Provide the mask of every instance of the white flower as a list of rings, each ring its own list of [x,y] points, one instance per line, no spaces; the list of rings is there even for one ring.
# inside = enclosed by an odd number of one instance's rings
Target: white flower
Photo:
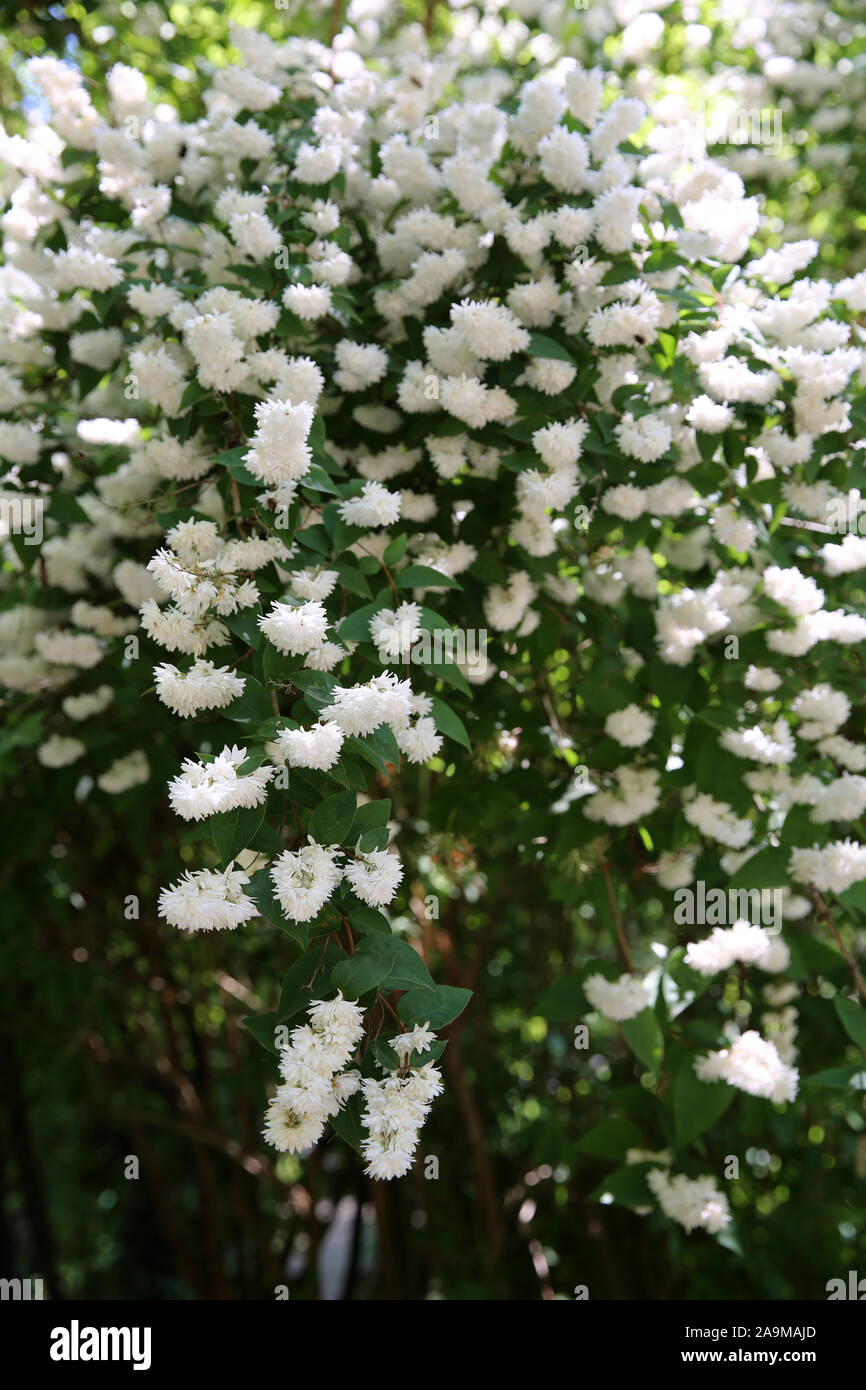
[[[577,367],[571,363],[548,357],[533,357],[524,375],[526,384],[548,396],[558,396],[568,389],[577,375]],[[514,406],[506,395],[503,406],[507,403],[511,408],[503,411],[502,417],[491,414],[488,405],[488,415],[490,419],[503,418],[507,420],[514,411]],[[488,390],[488,398],[495,396],[494,390]]]
[[[413,1052],[423,1054],[429,1049],[434,1040],[434,1035],[431,1031],[428,1023],[421,1025],[416,1025],[408,1032],[395,1036],[389,1040],[389,1044],[399,1057],[404,1066]]]
[[[811,577],[805,576],[794,567],[782,569],[777,566],[771,566],[764,570],[762,577],[765,592],[795,617],[799,617],[814,613],[822,608],[824,603],[824,595]]]
[[[37,653],[50,663],[73,666],[89,670],[103,659],[103,646],[97,638],[89,634],[55,631],[37,632],[34,638],[34,646]]]
[[[828,683],[821,683],[800,693],[790,707],[800,721],[798,732],[800,737],[809,740],[817,740],[833,733],[847,722],[851,714],[851,702],[843,692],[835,690]]]
[[[37,754],[40,763],[45,767],[57,769],[70,764],[78,759],[86,750],[86,745],[77,739],[56,734],[50,737],[38,747]]]
[[[114,365],[120,356],[123,348],[123,338],[121,330],[116,328],[95,330],[71,335],[70,341],[70,354],[74,360],[104,372]]]
[[[280,1071],[284,1081],[277,1089],[267,1113],[264,1134],[266,1140],[282,1152],[300,1152],[317,1142],[324,1130],[325,1124],[360,1087],[360,1075],[356,1070],[342,1071],[363,1035],[363,1010],[340,994],[334,1000],[313,1002],[308,1010],[309,1023],[293,1029],[289,1045],[280,1051]]]
[[[289,767],[307,767],[328,771],[338,760],[344,737],[343,730],[335,721],[317,723],[308,729],[280,730],[277,736],[277,743]]]
[[[276,895],[287,918],[299,922],[306,922],[314,918],[335,889],[342,875],[334,849],[329,849],[312,842],[296,851],[284,851],[271,867],[270,872]]]
[[[114,698],[114,692],[110,686],[102,685],[95,690],[76,696],[72,695],[65,698],[62,702],[62,709],[69,718],[78,721],[90,718],[104,711],[112,702]]]
[[[305,669],[329,672],[344,659],[347,653],[345,648],[337,643],[325,641],[318,647],[312,649],[305,655],[304,664]]]
[[[811,848],[796,848],[792,850],[789,862],[789,873],[796,882],[810,884],[821,892],[842,893],[855,883],[866,879],[866,846],[848,838],[820,847],[816,845]]]
[[[387,354],[379,345],[358,343],[348,339],[343,339],[336,345],[335,353],[338,369],[334,375],[335,384],[342,390],[353,392],[363,390],[381,380],[387,370],[388,364]]]
[[[578,133],[569,131],[563,126],[558,126],[541,141],[538,148],[540,170],[555,188],[566,193],[578,193],[583,189],[589,161],[589,153],[585,141]]]
[[[693,400],[686,414],[686,421],[700,432],[713,434],[722,432],[732,424],[735,418],[734,411],[728,406],[718,404],[706,395],[700,395]]]
[[[737,1037],[729,1049],[713,1052],[695,1062],[695,1072],[699,1079],[708,1083],[721,1080],[752,1095],[768,1099],[774,1102],[793,1101],[796,1097],[798,1085],[798,1070],[782,1062],[774,1044],[752,1029]]]
[[[424,717],[403,726],[395,727],[394,732],[398,748],[410,763],[417,764],[425,763],[432,757],[438,754],[442,746],[443,738],[438,732],[433,718]]]
[[[753,825],[749,820],[737,817],[729,804],[716,800],[706,793],[699,793],[683,807],[684,816],[688,822],[710,839],[734,849],[743,849],[752,837]]]
[[[825,544],[819,551],[823,561],[825,572],[832,577],[854,572],[866,568],[866,537],[847,533],[840,544]]]
[[[127,756],[115,760],[108,769],[97,778],[97,784],[100,789],[110,794],[119,794],[147,782],[150,775],[148,760],[142,750],[136,750]]]
[[[720,747],[738,757],[749,759],[763,764],[782,765],[793,761],[795,754],[794,740],[789,724],[783,719],[779,719],[772,725],[772,732],[768,733],[757,725],[744,730],[727,729],[722,732],[719,738]]]
[[[245,680],[226,667],[216,667],[212,661],[198,659],[185,674],[169,663],[162,663],[154,668],[157,695],[166,706],[181,717],[186,718],[205,709],[223,709],[244,692]]]
[[[511,311],[505,306],[489,302],[478,302],[467,299],[456,305],[452,305],[450,313],[451,321],[472,352],[479,358],[499,361],[507,359],[516,352],[525,351],[530,341],[530,335]]]
[[[655,867],[657,880],[660,886],[672,891],[689,885],[694,881],[696,854],[695,850],[683,850],[660,856]]]
[[[314,417],[313,407],[306,402],[296,405],[287,400],[259,401],[254,408],[257,425],[250,450],[244,455],[244,462],[251,473],[269,487],[285,482],[300,479],[308,471],[312,456],[307,440]]]
[[[400,493],[387,490],[382,484],[375,481],[367,481],[358,497],[343,500],[339,505],[339,514],[345,522],[364,527],[390,526],[400,518]]]
[[[632,1018],[645,1009],[651,1006],[652,1000],[641,982],[632,976],[624,974],[615,982],[608,981],[600,974],[596,972],[584,981],[584,992],[591,1005],[606,1017],[618,1021],[624,1021]]]
[[[248,809],[263,804],[267,795],[267,787],[275,769],[266,765],[261,765],[247,774],[240,776],[238,770],[247,758],[246,748],[225,746],[220,754],[207,764],[185,758],[182,772],[169,783],[169,798],[173,810],[184,819],[198,820],[213,814],[241,808]]]
[[[288,286],[283,293],[283,305],[304,321],[312,321],[326,316],[331,313],[332,307],[331,291],[329,287],[316,285],[308,286],[298,284]]]
[[[849,821],[859,820],[866,808],[866,778],[846,773],[832,783],[822,789],[810,814],[810,820],[817,824],[827,823],[834,820]]]
[[[404,1077],[391,1073],[382,1080],[366,1078],[360,1082],[366,1105],[360,1121],[369,1133],[362,1145],[368,1176],[388,1180],[408,1172],[418,1143],[419,1131],[429,1111],[431,1102],[442,1090],[440,1072],[429,1062],[424,1067],[411,1069]],[[403,1043],[407,1035],[401,1035],[393,1042]]]
[[[563,423],[556,423],[534,430],[532,438],[533,446],[548,467],[555,470],[575,465],[579,460],[582,450],[582,445],[589,428],[586,421],[576,419]]]
[[[329,182],[339,170],[342,159],[341,146],[337,140],[329,140],[316,146],[305,141],[299,144],[295,157],[294,176],[299,182],[309,184],[321,184]]]
[[[614,783],[608,790],[596,791],[587,801],[584,807],[584,813],[588,819],[618,826],[633,824],[652,812],[659,803],[660,795],[658,784],[659,774],[654,768],[638,769],[624,765],[613,771]]]
[[[323,604],[317,601],[310,601],[296,606],[285,602],[274,602],[268,614],[259,616],[258,625],[270,642],[283,654],[294,655],[309,652],[322,645],[328,625],[327,614]]]
[[[746,689],[764,693],[771,693],[777,689],[781,683],[781,675],[769,668],[762,668],[750,663],[744,679],[744,685]]]
[[[393,899],[403,875],[402,866],[398,857],[385,850],[362,854],[356,859],[348,861],[345,868],[345,876],[358,897],[369,906],[376,907],[385,905]]]
[[[672,1177],[661,1169],[654,1169],[647,1173],[647,1182],[665,1214],[682,1225],[688,1233],[699,1227],[713,1233],[721,1232],[730,1222],[730,1211],[727,1196],[717,1188],[715,1179],[711,1176],[702,1176],[696,1179],[690,1179],[684,1174],[677,1174]]]
[[[685,963],[700,974],[708,977],[730,967],[736,961],[752,964],[760,964],[768,954],[771,944],[771,939],[763,928],[743,920],[735,923],[728,929],[716,927],[708,938],[700,942],[693,942],[688,945],[685,956]]]
[[[652,736],[655,721],[650,715],[643,711],[635,704],[631,704],[607,716],[604,727],[606,733],[624,747],[639,747],[646,743]]]
[[[202,870],[184,873],[179,881],[159,893],[158,913],[171,924],[186,932],[231,929],[237,927],[258,914],[257,906],[243,891],[243,887],[249,880],[242,872],[229,868],[223,871]]]
[[[384,672],[365,684],[352,687],[334,686],[331,704],[320,712],[322,720],[334,720],[346,734],[362,736],[371,733],[383,723],[404,725],[411,713],[411,686],[409,681],[400,681],[394,673]]]
[[[370,634],[372,640],[379,650],[379,657],[382,662],[396,662],[408,659],[412,647],[421,635],[421,622],[422,610],[418,604],[403,601],[396,610],[380,609],[370,620]]]
[[[818,751],[830,758],[852,772],[861,772],[866,771],[866,747],[857,744],[840,735],[830,735],[820,739],[817,745]]]
[[[611,515],[617,516],[624,520],[631,521],[638,519],[646,511],[647,496],[645,491],[638,487],[631,484],[620,484],[606,490],[601,499],[601,506],[604,511]]]
[[[615,427],[614,432],[621,448],[625,454],[645,462],[652,462],[666,453],[671,444],[672,436],[670,426],[663,420],[651,413],[635,419],[628,412]]]
[[[634,243],[634,231],[639,207],[645,196],[641,188],[621,187],[607,191],[594,201],[595,237],[605,251],[611,254],[619,254],[630,249]]]
[[[325,1117],[319,1114],[298,1115],[279,1091],[272,1100],[266,1114],[263,1138],[280,1152],[303,1152],[311,1147],[321,1138],[325,1128]]]
[[[510,577],[507,585],[492,585],[484,601],[484,612],[492,627],[499,631],[507,631],[519,626],[536,594],[536,589],[529,576],[525,571],[515,571]]]

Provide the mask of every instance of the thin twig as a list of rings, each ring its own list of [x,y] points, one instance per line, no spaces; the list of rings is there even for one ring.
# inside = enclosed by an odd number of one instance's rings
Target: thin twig
[[[627,970],[631,973],[633,969],[628,945],[625,934],[621,916],[617,905],[608,865],[606,861],[602,858],[601,867],[605,882],[607,893],[615,923],[619,947]]]
[[[863,999],[866,1000],[866,985],[857,962],[843,941],[831,918],[826,905],[817,890],[810,888],[809,893],[817,914],[832,936],[851,971],[856,986]]]

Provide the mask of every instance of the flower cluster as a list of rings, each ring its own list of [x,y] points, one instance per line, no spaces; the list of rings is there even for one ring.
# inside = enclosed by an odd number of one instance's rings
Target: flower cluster
[[[109,706],[137,709],[152,665],[158,708],[208,727],[168,791],[204,863],[159,894],[159,914],[185,932],[236,927],[259,915],[291,928],[298,945],[336,930],[325,905],[362,936],[400,890],[411,815],[392,818],[388,781],[439,778],[460,812],[461,784],[512,807],[516,863],[543,863],[552,901],[614,869],[637,903],[698,880],[778,882],[790,920],[866,881],[866,751],[861,690],[866,548],[860,536],[831,537],[864,423],[866,271],[831,284],[809,235],[777,248],[741,164],[713,159],[682,111],[656,110],[641,58],[659,16],[643,13],[625,24],[613,79],[588,58],[609,32],[603,12],[589,16],[581,62],[555,43],[532,45],[525,63],[497,63],[462,12],[438,54],[415,26],[368,64],[378,21],[349,24],[337,47],[234,29],[240,63],[217,69],[195,120],[154,101],[131,69],[114,68],[98,98],[71,64],[43,55],[27,65],[45,120],[28,138],[1,136],[11,173],[4,188],[0,424],[4,495],[49,501],[39,551],[6,534],[0,682],[13,699],[41,701],[47,718],[34,740],[39,765],[90,794],[122,795],[149,781],[148,741],[136,724],[109,748],[97,722]],[[361,1037],[355,1004],[318,1004],[288,1050],[267,1136],[284,1149],[307,1147],[359,1086],[367,1103],[365,1154],[373,1177],[406,1172],[439,1078],[431,1064],[407,1065],[420,1037],[393,1039],[403,1070],[380,1081],[344,1070]],[[696,1074],[780,1104],[796,1097],[790,1003],[772,997],[765,1038],[750,1029],[699,1062]],[[784,986],[792,951],[757,925],[740,919],[686,945],[684,969],[707,979],[736,964]],[[722,1230],[729,1216],[711,1181],[652,1174],[659,1205],[688,1229]],[[631,970],[623,976],[589,973],[584,996],[605,1018],[626,1023],[653,1004],[648,971]],[[492,645],[484,665],[443,641],[482,631]],[[451,766],[452,746],[476,740],[472,758]],[[816,92],[824,81],[814,63],[798,76]],[[790,80],[770,68],[767,92]],[[617,884],[607,901],[618,927]]]

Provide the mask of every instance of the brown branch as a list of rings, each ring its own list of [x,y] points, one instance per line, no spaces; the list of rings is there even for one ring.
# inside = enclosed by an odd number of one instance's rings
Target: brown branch
[[[605,859],[601,859],[601,865],[602,873],[604,878],[608,897],[616,928],[619,947],[627,970],[630,974],[633,969],[630,953],[624,930],[622,919],[617,905],[608,865]]]
[[[817,890],[809,888],[809,894],[816,912],[836,943],[840,952],[850,969],[856,986],[862,998],[866,1001],[866,984],[857,962],[843,941],[831,918],[827,907]]]

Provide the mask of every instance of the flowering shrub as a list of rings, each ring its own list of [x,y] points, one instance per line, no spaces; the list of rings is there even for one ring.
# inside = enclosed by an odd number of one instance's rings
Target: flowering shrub
[[[233,29],[237,61],[216,70],[193,120],[151,100],[142,74],[115,64],[95,98],[74,66],[46,56],[28,64],[50,120],[2,149],[14,173],[2,222],[8,319],[0,344],[0,440],[8,534],[0,678],[9,692],[13,740],[96,798],[147,789],[171,806],[179,874],[147,905],[165,933],[243,930],[260,918],[287,938],[277,1006],[245,1021],[280,1070],[263,1135],[277,1151],[305,1153],[333,1127],[378,1180],[408,1173],[447,1058],[445,1037],[473,994],[436,932],[440,899],[474,901],[497,885],[530,915],[506,965],[515,1001],[552,904],[566,905],[557,976],[530,1000],[544,1037],[575,1035],[576,1118],[538,1148],[538,1161],[604,1160],[595,1197],[707,1231],[737,1249],[726,1162],[757,1100],[785,1161],[813,1107],[861,1089],[866,1020],[854,933],[866,908],[866,754],[860,710],[866,547],[849,507],[863,480],[865,271],[834,282],[808,276],[819,245],[805,238],[760,253],[761,208],[736,173],[589,68],[555,52],[520,69],[404,29],[368,63],[364,26],[338,46]],[[617,1084],[598,1123],[581,1124],[584,1032]],[[153,708],[178,754],[165,785],[151,776]],[[30,513],[45,530],[37,546],[23,521]],[[406,909],[394,932],[384,908]]]
[[[595,42],[605,44],[629,94],[654,98],[654,111],[663,123],[697,122],[714,154],[723,154],[727,166],[742,176],[749,193],[766,195],[766,230],[772,242],[812,235],[820,241],[814,268],[840,276],[862,266],[863,138],[866,110],[863,101],[862,66],[866,35],[859,6],[845,3],[831,7],[816,3],[780,4],[773,0],[748,5],[735,0],[699,7],[686,2],[635,13],[629,4],[592,8],[586,17]]]

